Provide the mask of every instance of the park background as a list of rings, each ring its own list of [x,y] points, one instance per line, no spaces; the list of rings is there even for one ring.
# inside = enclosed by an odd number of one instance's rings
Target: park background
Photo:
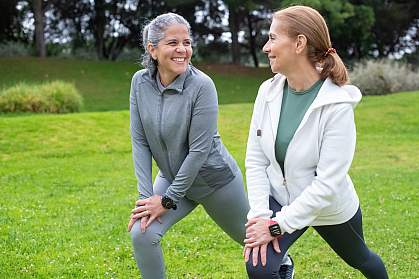
[[[218,90],[220,107],[219,128],[223,141],[244,172],[245,147],[253,104],[260,82],[272,76],[261,48],[266,40],[272,11],[293,4],[307,4],[319,10],[329,25],[333,45],[349,67],[352,83],[361,88],[365,96],[356,110],[357,149],[350,173],[359,195],[364,216],[364,234],[368,245],[383,257],[391,278],[419,278],[418,261],[419,111],[418,37],[419,19],[419,1],[339,0],[284,1],[192,0],[177,1],[129,0],[31,1],[1,0],[0,8],[0,278],[138,278],[139,274],[133,258],[130,237],[125,228],[137,194],[132,162],[129,129],[129,88],[132,75],[140,68],[141,27],[156,15],[169,11],[180,13],[192,24],[194,53],[192,63],[212,77]],[[246,278],[240,246],[229,239],[199,206],[194,212],[173,227],[162,240],[169,278]],[[359,272],[353,270],[340,260],[314,230],[309,229],[290,250],[295,262],[296,278],[362,278]]]

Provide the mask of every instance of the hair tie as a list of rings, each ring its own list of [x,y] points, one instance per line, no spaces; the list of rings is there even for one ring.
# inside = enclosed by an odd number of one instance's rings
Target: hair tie
[[[328,48],[324,55],[325,58],[328,54],[332,53],[336,53],[336,50],[333,48]]]

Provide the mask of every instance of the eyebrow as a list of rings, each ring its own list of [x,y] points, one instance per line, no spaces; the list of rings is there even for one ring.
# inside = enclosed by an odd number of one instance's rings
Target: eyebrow
[[[163,39],[167,42],[175,42],[179,41],[177,38],[169,38],[167,39]],[[180,41],[191,41],[193,40],[190,38],[188,38],[186,39]]]

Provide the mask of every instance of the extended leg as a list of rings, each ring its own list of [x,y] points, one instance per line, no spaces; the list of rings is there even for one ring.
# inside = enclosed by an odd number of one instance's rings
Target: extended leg
[[[336,225],[314,227],[316,230],[338,255],[349,265],[361,271],[366,278],[375,279],[384,279],[388,278],[387,272],[383,262],[380,257],[370,250],[367,246],[364,240],[362,226],[362,216],[360,208],[359,208],[355,215],[348,221],[342,224]]]
[[[241,245],[244,245],[245,233],[245,224],[247,221],[247,214],[249,210],[249,204],[244,190],[244,186],[241,173],[239,173],[230,183],[217,190],[200,201],[206,211],[213,220],[234,240]]]

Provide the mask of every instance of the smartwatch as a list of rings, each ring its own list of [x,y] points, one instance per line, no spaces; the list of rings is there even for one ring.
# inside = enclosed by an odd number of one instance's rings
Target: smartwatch
[[[278,223],[275,221],[271,219],[267,221],[269,222],[268,223],[269,229],[271,236],[276,237],[278,237],[282,235],[282,232],[280,227]]]
[[[175,210],[177,209],[177,205],[175,203],[172,199],[165,195],[164,195],[161,200],[161,203],[163,207],[167,209],[171,209]]]

